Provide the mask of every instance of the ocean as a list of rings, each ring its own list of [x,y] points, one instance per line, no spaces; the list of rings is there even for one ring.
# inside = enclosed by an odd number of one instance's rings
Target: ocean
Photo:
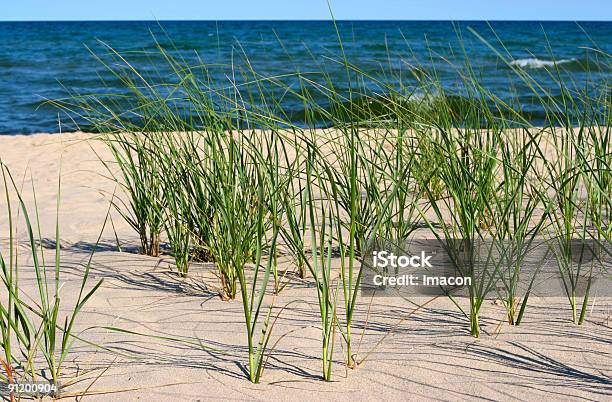
[[[111,46],[124,56],[137,68],[160,77],[170,73],[156,54],[156,42],[191,64],[203,63],[221,66],[212,70],[211,80],[219,85],[226,85],[231,74],[231,63],[239,64],[245,54],[257,72],[265,76],[325,70],[338,89],[347,89],[349,84],[344,66],[338,62],[341,52],[335,28],[331,21],[173,21],[149,22],[0,22],[0,134],[23,134],[60,131],[70,131],[78,128],[69,118],[44,101],[65,98],[70,91],[81,94],[120,93],[124,90],[92,54],[103,54],[107,51],[102,42]],[[589,82],[608,82],[611,76],[609,56],[612,52],[612,22],[497,22],[467,21],[455,23],[436,21],[338,21],[346,58],[369,75],[394,85],[410,87],[416,67],[437,74],[440,81],[450,92],[457,83],[456,65],[466,56],[479,75],[482,84],[502,99],[519,99],[526,109],[532,108],[530,118],[537,119],[543,112],[533,100],[533,92],[526,86],[513,81],[513,72],[486,43],[469,31],[469,26],[498,49],[511,55],[515,65],[528,71],[553,95],[560,91],[547,72],[555,60],[573,85],[581,86]],[[289,116],[300,116],[301,101],[286,97],[282,106]],[[377,85],[366,83],[375,95]],[[384,74],[392,70],[402,74]],[[284,89],[271,87],[271,92]]]

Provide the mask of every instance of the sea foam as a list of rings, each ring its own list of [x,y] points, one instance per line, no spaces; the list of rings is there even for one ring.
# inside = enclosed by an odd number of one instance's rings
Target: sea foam
[[[531,68],[535,69],[554,66],[555,64],[560,65],[560,64],[571,63],[577,60],[573,58],[569,59],[551,60],[543,60],[536,58],[526,58],[524,59],[518,59],[511,62],[510,64],[516,66],[523,68]]]

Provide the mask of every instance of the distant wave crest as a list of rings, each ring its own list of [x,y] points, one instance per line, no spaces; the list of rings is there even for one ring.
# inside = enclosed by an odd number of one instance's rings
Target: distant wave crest
[[[511,62],[510,64],[516,66],[523,68],[531,68],[535,69],[554,66],[555,64],[559,65],[567,63],[571,63],[577,61],[575,58],[568,59],[552,60],[543,60],[536,58],[525,58],[523,59],[518,59]]]

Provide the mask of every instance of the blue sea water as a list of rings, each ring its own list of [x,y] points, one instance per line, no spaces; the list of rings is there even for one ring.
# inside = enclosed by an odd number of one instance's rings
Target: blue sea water
[[[261,21],[185,22],[168,21],[164,22],[0,22],[0,134],[21,134],[59,131],[58,120],[62,120],[62,130],[76,129],[68,119],[44,101],[65,97],[68,89],[79,93],[121,92],[122,88],[90,53],[102,54],[106,51],[100,41],[108,44],[124,55],[137,67],[147,71],[166,68],[158,60],[146,54],[156,51],[155,40],[189,63],[224,64],[226,68],[213,69],[213,80],[223,83],[229,73],[229,65],[244,51],[260,74],[269,75],[326,70],[338,88],[346,88],[348,84],[343,66],[337,62],[340,54],[339,42],[333,23],[329,21]],[[558,89],[552,79],[547,78],[546,70],[555,59],[576,86],[589,82],[609,82],[610,76],[609,64],[593,64],[594,60],[612,52],[612,22],[460,22],[456,23],[437,21],[339,21],[338,25],[347,58],[361,69],[394,85],[399,85],[398,75],[382,75],[383,70],[405,71],[402,83],[410,85],[410,69],[417,64],[437,73],[443,84],[451,88],[456,84],[457,76],[452,64],[465,55],[477,70],[483,84],[503,99],[518,95],[537,117],[537,105],[528,106],[532,95],[529,89],[512,83],[511,70],[484,42],[468,30],[470,26],[498,48],[509,52],[517,65],[539,78],[544,87],[554,94]],[[286,97],[284,109],[299,116],[301,103]]]

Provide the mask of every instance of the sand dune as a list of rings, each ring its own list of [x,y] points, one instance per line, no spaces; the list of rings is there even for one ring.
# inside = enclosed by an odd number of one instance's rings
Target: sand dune
[[[87,392],[86,400],[342,400],[411,399],[422,400],[515,399],[524,400],[573,399],[606,400],[612,396],[612,334],[610,319],[612,299],[594,299],[585,326],[571,324],[571,314],[565,299],[532,299],[524,324],[515,328],[506,325],[503,307],[488,301],[482,311],[483,334],[479,340],[469,336],[469,324],[446,297],[417,300],[417,304],[393,297],[362,300],[354,321],[354,335],[358,342],[357,360],[362,362],[355,370],[343,366],[344,351],[338,334],[332,383],[321,381],[320,334],[316,294],[311,283],[294,278],[276,299],[276,313],[284,307],[273,331],[272,342],[278,342],[271,351],[261,384],[253,386],[246,377],[244,364],[248,361],[241,303],[222,301],[215,290],[218,282],[209,264],[195,264],[190,279],[181,279],[171,272],[172,257],[153,258],[136,254],[138,238],[114,210],[111,223],[106,226],[92,266],[92,282],[103,277],[103,285],[86,306],[77,325],[82,338],[89,342],[77,341],[69,357],[64,382],[67,394]],[[0,157],[10,168],[17,183],[23,186],[27,204],[33,206],[31,187],[35,185],[43,238],[54,243],[56,197],[61,155],[62,196],[60,213],[65,303],[76,297],[83,266],[99,235],[116,185],[104,177],[105,171],[98,158],[109,158],[104,145],[85,133],[61,135],[0,136]],[[0,237],[6,239],[7,218],[0,214]],[[134,333],[120,333],[103,327],[117,327]],[[26,270],[24,281],[32,281],[32,274]]]

